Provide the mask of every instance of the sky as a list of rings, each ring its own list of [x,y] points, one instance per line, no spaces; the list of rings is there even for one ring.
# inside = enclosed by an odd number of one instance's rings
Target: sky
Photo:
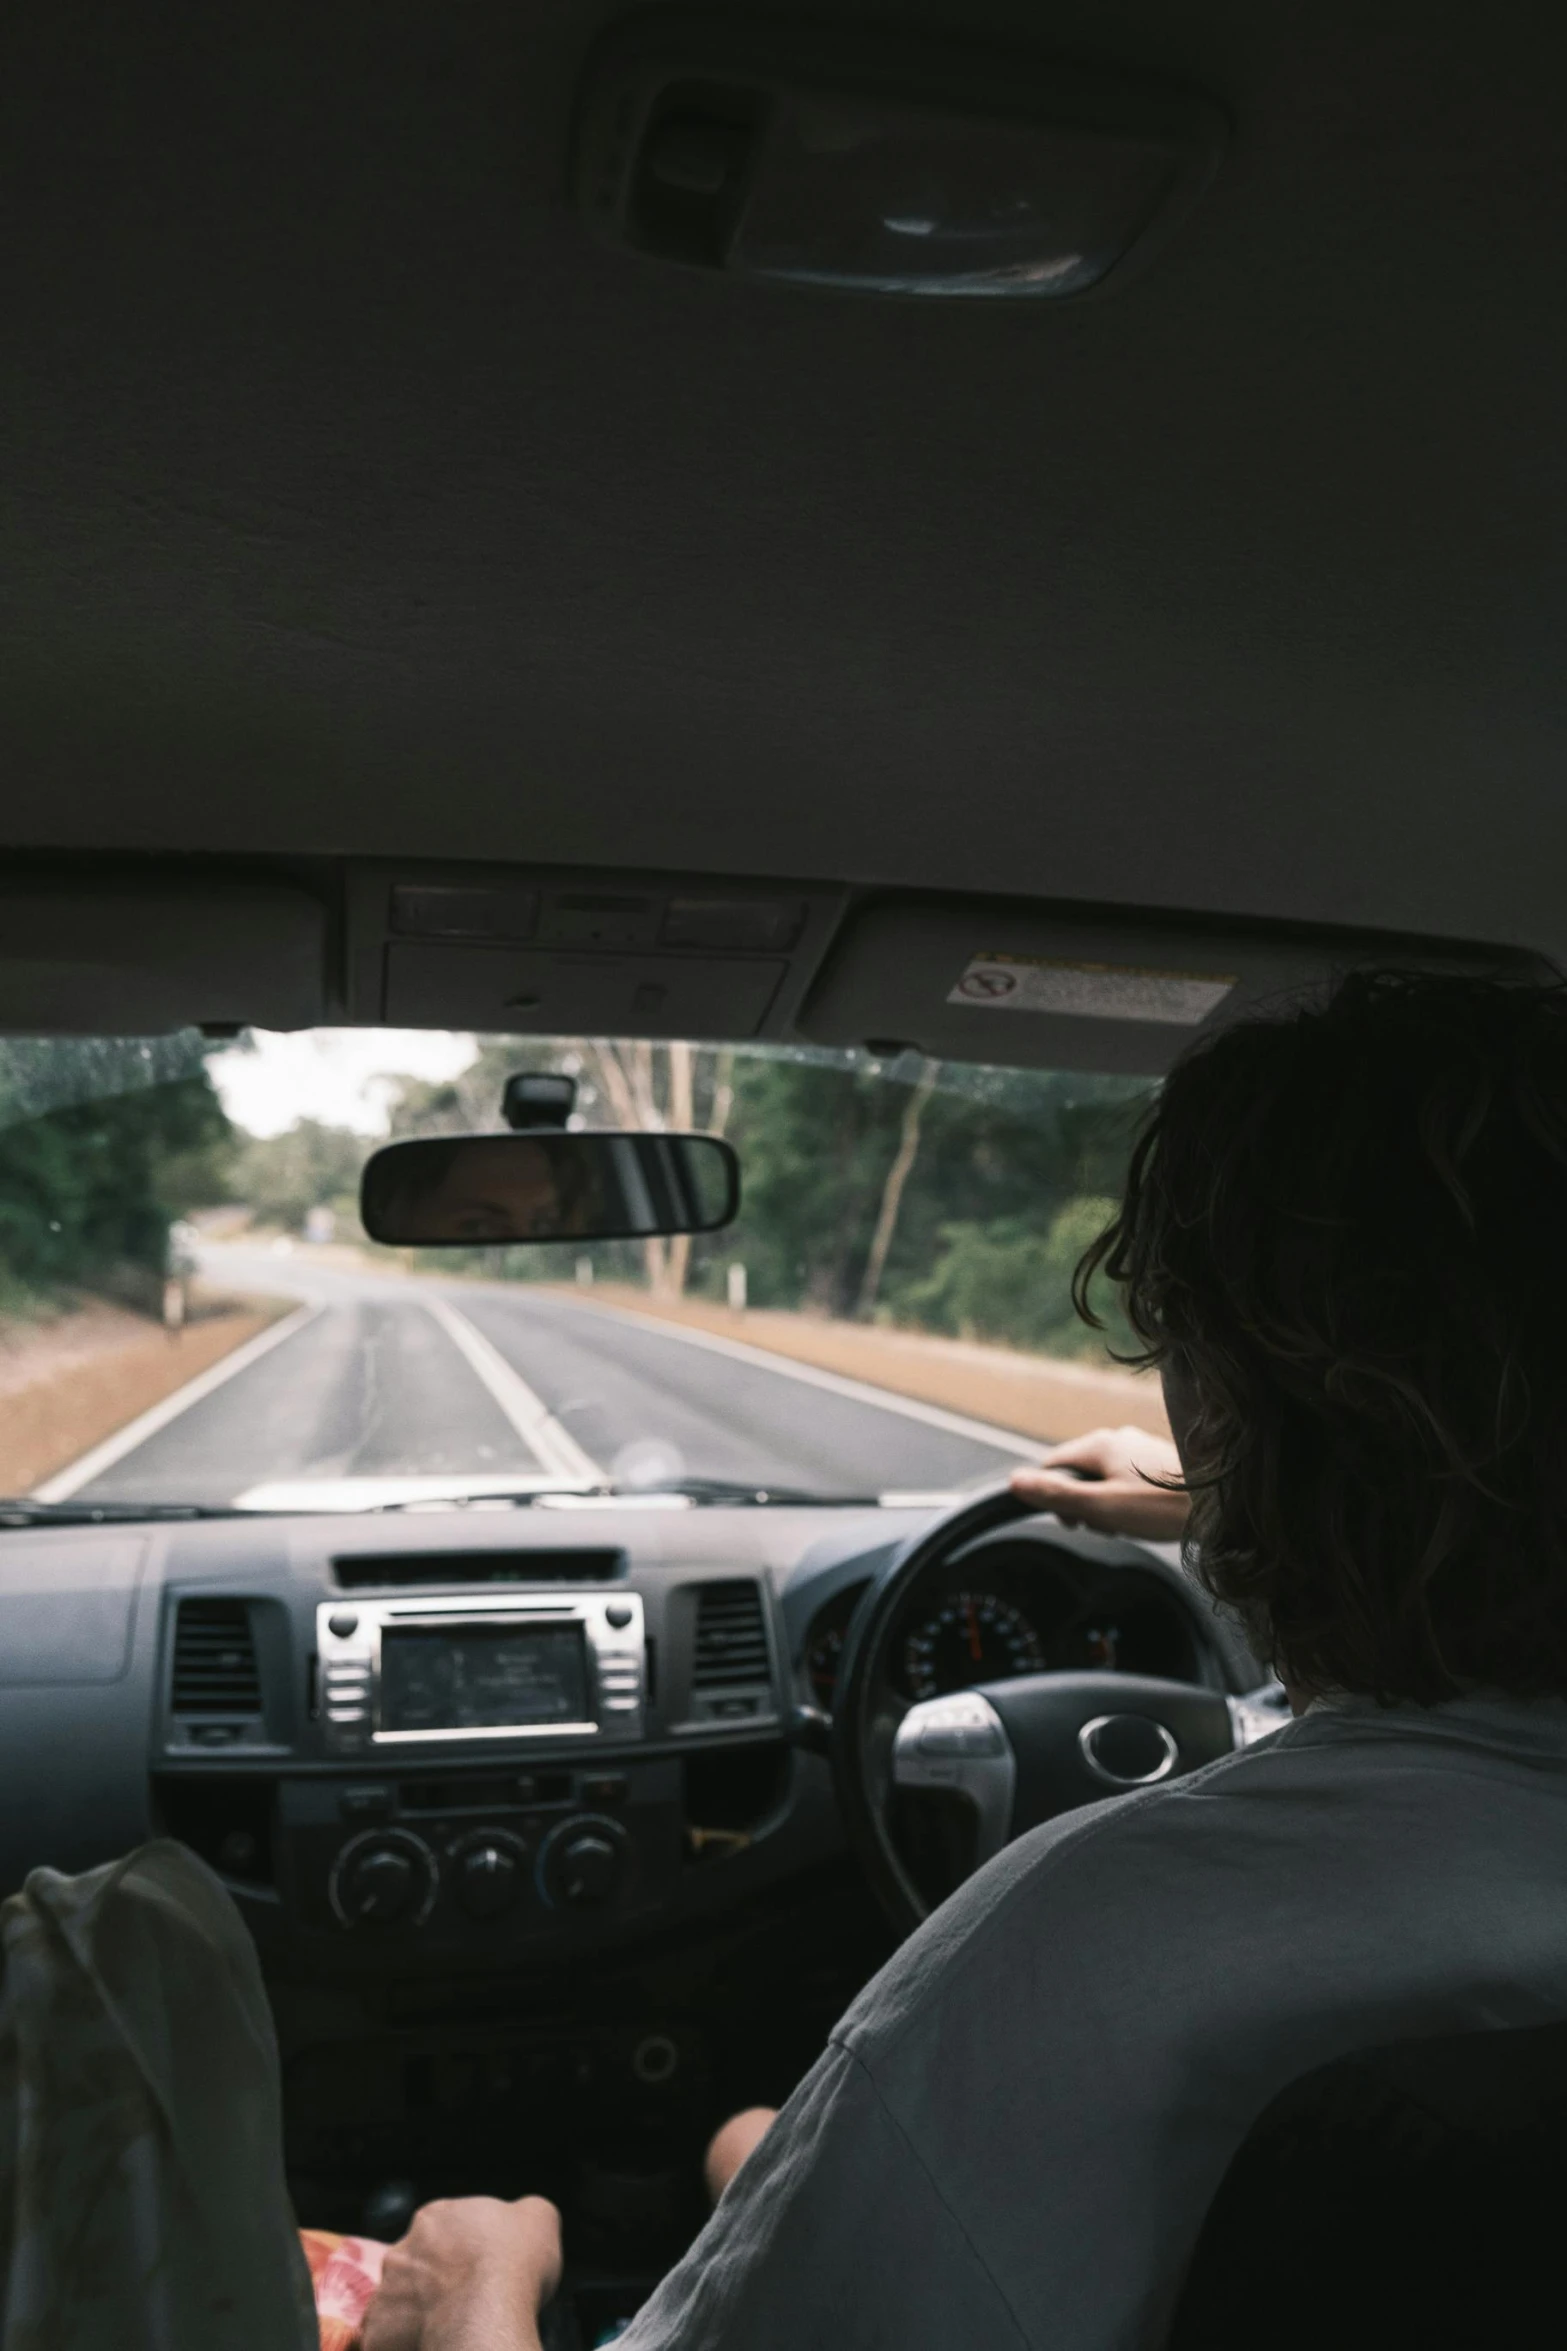
[[[454,1077],[475,1058],[476,1046],[472,1035],[400,1029],[320,1029],[291,1033],[254,1031],[252,1049],[235,1049],[212,1056],[207,1065],[230,1119],[255,1136],[274,1135],[304,1117],[378,1136],[388,1131],[386,1079],[405,1074],[431,1080]]]

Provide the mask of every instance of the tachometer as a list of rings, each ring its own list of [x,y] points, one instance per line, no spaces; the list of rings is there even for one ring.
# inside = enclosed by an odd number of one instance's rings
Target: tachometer
[[[921,1700],[989,1681],[1044,1669],[1045,1659],[1038,1633],[1018,1608],[993,1594],[962,1591],[952,1594],[934,1614],[912,1627],[903,1649],[904,1678],[911,1695]]]

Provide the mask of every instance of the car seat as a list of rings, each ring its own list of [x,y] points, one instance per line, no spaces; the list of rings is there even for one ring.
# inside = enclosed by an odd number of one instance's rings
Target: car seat
[[[1402,2351],[1521,2342],[1563,2330],[1567,2187],[1567,2022],[1399,2042],[1357,2053],[1309,2072],[1276,2096],[1250,2129],[1220,2184],[1197,2241],[1168,2339],[1168,2351],[1306,2351]]]

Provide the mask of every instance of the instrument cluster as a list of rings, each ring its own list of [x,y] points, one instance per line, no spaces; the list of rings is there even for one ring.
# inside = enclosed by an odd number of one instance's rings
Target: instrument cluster
[[[1023,1674],[1045,1671],[1120,1671],[1196,1682],[1203,1677],[1198,1638],[1189,1610],[1153,1568],[1103,1565],[1032,1539],[1002,1537],[977,1545],[913,1600],[893,1641],[894,1676],[901,1695],[912,1702]],[[815,1702],[830,1713],[849,1629],[869,1583],[857,1583],[834,1594],[812,1618],[803,1648],[806,1673]]]

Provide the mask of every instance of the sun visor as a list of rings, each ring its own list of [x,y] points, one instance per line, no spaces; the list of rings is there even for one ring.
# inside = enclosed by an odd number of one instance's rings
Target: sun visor
[[[324,1017],[325,910],[305,893],[285,886],[201,880],[150,883],[43,880],[0,884],[0,1031],[13,1034],[149,1035],[196,1024],[235,1024],[284,1029],[307,1027]]]
[[[1159,1075],[1197,1036],[1236,1016],[1326,985],[1345,970],[1374,963],[1465,970],[1523,970],[1523,959],[1487,949],[1353,936],[1229,931],[1165,917],[1084,913],[977,900],[970,904],[872,904],[858,909],[844,925],[798,1019],[800,1033],[813,1042],[840,1046],[911,1047],[934,1057],[1007,1065]]]

